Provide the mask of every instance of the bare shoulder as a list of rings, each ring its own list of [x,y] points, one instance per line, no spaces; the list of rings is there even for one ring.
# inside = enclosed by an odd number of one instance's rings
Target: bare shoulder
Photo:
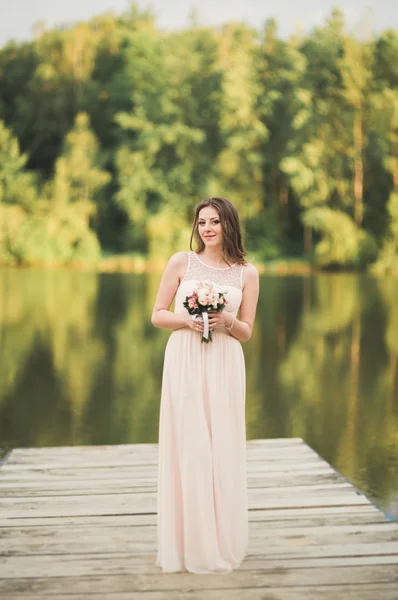
[[[171,270],[177,274],[181,279],[184,274],[187,268],[188,264],[188,252],[184,251],[180,251],[182,252],[177,252],[170,257],[167,268]]]
[[[243,282],[244,286],[247,283],[254,282],[258,282],[259,278],[259,273],[257,268],[253,263],[247,262],[246,262],[244,266],[243,273]]]
[[[168,263],[174,266],[182,266],[187,265],[188,256],[188,252],[184,251],[180,251],[175,253],[171,256]]]

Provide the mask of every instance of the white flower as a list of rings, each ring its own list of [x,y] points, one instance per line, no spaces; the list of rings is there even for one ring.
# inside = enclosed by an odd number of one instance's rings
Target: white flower
[[[208,293],[207,288],[201,288],[198,292],[198,301],[199,301],[201,305],[206,306],[208,302],[207,301],[207,297]]]

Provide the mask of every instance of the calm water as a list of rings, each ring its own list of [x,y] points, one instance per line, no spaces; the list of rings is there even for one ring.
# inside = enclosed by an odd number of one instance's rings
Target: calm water
[[[256,326],[251,340],[243,345],[247,369],[247,438],[301,437],[393,519],[398,519],[398,279],[374,279],[365,276],[340,274],[309,277],[263,276]],[[157,441],[160,390],[164,348],[170,332],[153,328],[150,319],[159,281],[159,275],[102,274],[61,271],[17,270],[2,269],[0,273],[0,445],[2,454],[12,447],[87,444],[113,444]]]

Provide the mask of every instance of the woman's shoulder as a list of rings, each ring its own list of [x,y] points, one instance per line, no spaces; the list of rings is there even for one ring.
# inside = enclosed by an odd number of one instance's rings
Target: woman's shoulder
[[[254,275],[258,274],[258,270],[256,266],[252,263],[248,261],[246,261],[243,264],[244,271],[249,274]]]
[[[187,263],[189,252],[185,251],[181,251],[174,253],[171,257],[170,256],[169,263],[174,265],[177,266],[186,265]]]
[[[243,282],[244,284],[250,281],[258,280],[259,278],[259,272],[256,266],[252,263],[248,261],[246,261],[243,265]]]
[[[186,271],[188,266],[189,252],[185,251],[180,251],[173,254],[170,258],[168,262],[168,268],[170,269],[178,275],[179,279],[181,279]]]

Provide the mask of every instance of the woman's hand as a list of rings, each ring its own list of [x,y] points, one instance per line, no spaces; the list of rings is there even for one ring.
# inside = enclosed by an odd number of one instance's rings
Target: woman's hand
[[[187,315],[186,321],[188,327],[197,332],[203,334],[204,329],[203,320],[201,316],[197,315],[195,320],[192,319],[192,315]]]
[[[231,325],[232,321],[232,315],[226,311],[220,312],[208,312],[209,329],[212,330],[226,325],[227,327]],[[186,323],[188,327],[197,332],[203,334],[204,328],[203,317],[197,315],[195,320],[192,319],[192,315],[186,315]]]
[[[222,326],[231,326],[233,316],[224,310],[220,312],[208,312],[209,318],[209,328],[212,330]]]

